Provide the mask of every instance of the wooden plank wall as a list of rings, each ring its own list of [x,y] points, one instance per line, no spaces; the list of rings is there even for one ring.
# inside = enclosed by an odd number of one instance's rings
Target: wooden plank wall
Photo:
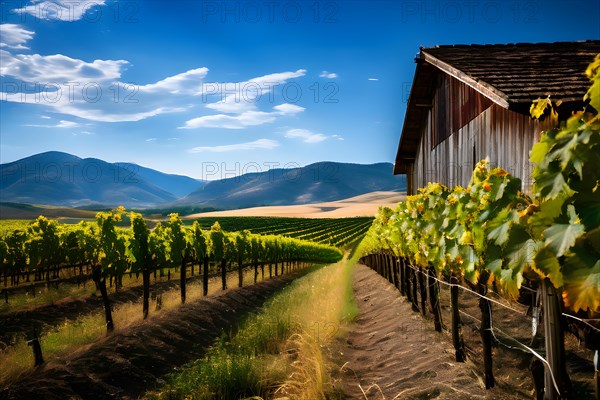
[[[499,166],[523,180],[522,189],[526,192],[531,193],[531,176],[533,167],[529,160],[529,153],[533,144],[539,140],[541,128],[539,123],[528,116],[513,112],[493,104],[465,125],[453,133],[444,141],[433,147],[436,133],[436,120],[439,120],[437,104],[450,104],[457,99],[434,99],[432,109],[430,110],[413,167],[413,178],[415,189],[426,186],[428,182],[439,182],[451,187],[456,185],[467,186],[470,180],[474,164],[483,159],[488,158],[492,167]],[[441,90],[437,93],[448,93],[448,90]],[[453,123],[445,118],[448,124]],[[453,130],[451,125],[446,129]],[[447,110],[442,112],[447,116]]]

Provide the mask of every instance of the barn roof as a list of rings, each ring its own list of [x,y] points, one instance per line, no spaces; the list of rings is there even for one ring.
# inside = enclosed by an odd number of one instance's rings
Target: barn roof
[[[406,172],[406,165],[414,160],[420,138],[421,128],[427,115],[433,94],[435,76],[441,71],[465,83],[504,108],[528,115],[531,102],[537,99],[549,97],[555,102],[559,100],[566,104],[561,107],[579,108],[583,105],[582,99],[588,88],[590,83],[584,72],[588,65],[600,51],[600,40],[575,42],[502,44],[498,45],[453,45],[422,48],[416,60],[417,65],[408,104],[394,169],[395,174]]]

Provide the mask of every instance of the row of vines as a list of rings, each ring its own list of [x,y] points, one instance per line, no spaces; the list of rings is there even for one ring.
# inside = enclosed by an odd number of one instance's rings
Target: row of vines
[[[405,259],[417,268],[427,269],[445,281],[461,279],[483,295],[491,285],[510,297],[518,299],[521,286],[540,287],[554,291],[559,299],[559,309],[566,307],[585,316],[597,318],[600,308],[600,119],[600,54],[585,72],[593,83],[585,97],[586,109],[573,115],[558,128],[543,133],[540,140],[531,150],[531,160],[535,165],[533,176],[535,181],[531,197],[521,191],[521,181],[500,168],[491,168],[487,160],[477,163],[468,187],[449,188],[433,182],[393,209],[382,208],[356,253],[360,256],[375,253],[388,253]],[[535,102],[530,109],[533,117],[553,117],[555,112],[549,99]]]
[[[224,232],[217,221],[210,229],[203,229],[198,221],[186,227],[177,214],[171,214],[169,222],[159,223],[150,231],[146,220],[139,213],[127,213],[122,207],[109,212],[101,212],[97,214],[95,223],[83,221],[74,225],[63,225],[41,216],[24,229],[11,230],[0,238],[0,271],[6,279],[16,280],[21,274],[33,274],[35,280],[50,279],[56,276],[61,268],[91,267],[92,277],[104,300],[108,331],[112,330],[113,326],[106,286],[106,279],[113,280],[118,288],[125,273],[142,274],[144,287],[143,304],[144,319],[148,314],[150,274],[162,268],[179,268],[182,303],[186,297],[186,269],[197,265],[203,268],[205,295],[208,289],[209,265],[214,264],[222,273],[223,289],[226,289],[226,273],[235,264],[239,272],[239,286],[243,285],[243,268],[249,265],[254,267],[256,280],[259,266],[274,265],[276,273],[279,265],[282,273],[284,267],[298,262],[329,263],[338,261],[342,256],[341,251],[334,247],[307,241],[273,235],[258,235],[246,230],[239,232]],[[130,229],[118,227],[124,217],[130,220]]]
[[[195,220],[204,228],[208,228],[218,221],[224,230],[233,231],[249,230],[255,233],[280,235],[300,239],[309,240],[338,247],[350,244],[357,240],[367,232],[373,220],[373,217],[331,218],[323,219],[283,217],[201,217]]]

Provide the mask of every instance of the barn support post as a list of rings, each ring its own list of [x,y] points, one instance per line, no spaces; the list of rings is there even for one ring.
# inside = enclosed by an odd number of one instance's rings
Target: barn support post
[[[434,316],[434,327],[437,332],[442,332],[442,323],[441,308],[439,298],[439,283],[435,278],[436,274],[433,265],[429,264],[428,277],[429,297],[431,309]]]
[[[554,400],[559,398],[568,398],[571,387],[571,382],[566,369],[566,360],[564,342],[564,336],[560,293],[554,287],[547,277],[542,282],[542,299],[545,335],[546,359],[551,369],[546,369],[544,381],[545,385],[544,395],[544,399],[549,400]],[[552,375],[556,381],[560,395],[556,390],[553,382]]]
[[[462,323],[460,317],[458,305],[458,280],[455,276],[451,276],[450,282],[452,285],[450,289],[451,293],[452,321],[452,333],[453,343],[455,350],[456,362],[462,362],[466,361],[466,353],[461,328]]]

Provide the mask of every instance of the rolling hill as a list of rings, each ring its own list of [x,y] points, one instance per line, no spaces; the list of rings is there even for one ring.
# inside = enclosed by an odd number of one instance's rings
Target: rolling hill
[[[380,163],[367,165],[329,162],[320,162],[303,167],[288,169],[276,169],[259,173],[252,173],[233,178],[212,181],[175,203],[178,204],[192,204],[198,206],[232,209],[262,206],[294,205],[333,201],[344,199],[375,191],[404,191],[406,187],[405,176],[393,176],[391,163]]]
[[[261,206],[295,205],[334,201],[376,191],[405,191],[405,176],[392,176],[392,163],[382,163],[367,165],[329,162],[322,162],[291,169],[277,169],[209,182],[199,181],[185,176],[168,174],[131,163],[110,163],[96,158],[82,158],[66,153],[53,151],[38,154],[10,163],[0,164],[0,202],[86,208],[104,208],[122,205],[128,208],[155,208],[168,209],[176,207],[191,206],[203,208],[232,209]]]
[[[75,207],[96,204],[112,206],[121,205],[128,207],[143,207],[172,202],[181,197],[169,191],[172,187],[189,188],[191,178],[165,174],[142,167],[133,168],[134,164],[110,163],[94,158],[80,158],[70,154],[52,151],[38,154],[13,162],[0,165],[0,201],[4,202],[38,204]],[[198,182],[197,188],[203,183]]]

